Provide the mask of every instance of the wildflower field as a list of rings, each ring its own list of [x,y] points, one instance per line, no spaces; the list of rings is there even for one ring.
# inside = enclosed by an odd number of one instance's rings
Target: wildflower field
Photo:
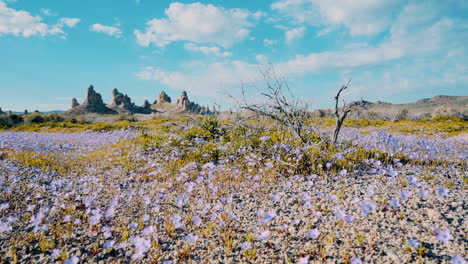
[[[467,247],[468,122],[455,118],[394,122],[387,121],[347,120],[336,145],[329,143],[332,120],[309,120],[306,131],[307,145],[289,131],[269,122],[256,121],[246,125],[226,120],[193,117],[107,124],[46,123],[22,126],[0,132],[0,263],[309,263],[465,263]]]

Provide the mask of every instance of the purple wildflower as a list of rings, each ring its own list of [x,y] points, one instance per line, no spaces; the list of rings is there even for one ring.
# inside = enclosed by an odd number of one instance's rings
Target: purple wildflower
[[[242,250],[246,250],[252,248],[251,243],[249,242],[245,242],[243,243],[238,247],[241,248]]]
[[[315,228],[314,229],[310,229],[308,232],[308,237],[312,239],[316,239],[320,236],[320,232],[321,233],[319,229]]]
[[[420,243],[418,239],[414,238],[408,238],[408,241],[407,239],[409,246],[410,244],[410,247],[414,248],[418,248],[420,245]]]
[[[452,264],[465,264],[466,262],[464,258],[460,256],[453,256],[452,259]]]
[[[366,216],[372,211],[376,209],[376,205],[368,201],[362,201],[361,204],[362,213]]]
[[[256,240],[264,240],[268,239],[270,235],[270,231],[266,230],[264,231],[262,231],[256,238]]]
[[[448,244],[453,237],[448,229],[444,229],[446,230],[436,230],[436,236],[438,240],[445,244]]]
[[[439,187],[438,190],[438,194],[442,197],[446,197],[448,196],[450,192],[447,188],[443,187]]]
[[[400,204],[398,200],[396,199],[392,199],[389,201],[389,205],[395,210],[398,210],[400,206]]]

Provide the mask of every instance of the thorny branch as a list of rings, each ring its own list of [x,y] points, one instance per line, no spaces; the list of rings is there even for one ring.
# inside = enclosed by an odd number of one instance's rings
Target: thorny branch
[[[354,101],[348,104],[343,100],[343,107],[342,105],[341,110],[340,112],[339,102],[339,98],[342,92],[348,88],[351,81],[351,79],[348,79],[341,87],[334,98],[335,100],[335,106],[336,126],[333,135],[333,144],[337,143],[339,133],[343,123],[347,116],[354,108],[361,107],[365,109],[366,109],[364,100],[362,99],[358,101]]]
[[[270,118],[276,121],[281,125],[290,129],[300,138],[303,143],[307,142],[306,138],[303,134],[303,128],[306,120],[309,116],[307,111],[308,105],[293,96],[289,87],[285,79],[278,76],[275,71],[272,65],[265,69],[259,69],[263,79],[264,89],[259,88],[254,82],[250,82],[250,86],[256,89],[265,101],[258,103],[252,103],[247,101],[246,86],[244,82],[241,86],[241,95],[240,99],[228,94],[237,104],[240,109],[249,111],[258,116],[262,116]]]

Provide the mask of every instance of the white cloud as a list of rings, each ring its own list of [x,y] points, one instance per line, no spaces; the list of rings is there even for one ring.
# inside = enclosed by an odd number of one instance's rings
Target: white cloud
[[[40,8],[41,13],[42,13],[47,16],[52,16],[54,15],[51,11],[50,9],[46,9],[42,8],[41,10]]]
[[[451,41],[448,35],[456,33],[454,27],[454,22],[448,19],[443,19],[419,32],[408,32],[404,33],[406,26],[397,24],[393,28],[394,34],[387,40],[376,46],[366,46],[356,45],[354,49],[352,44],[350,48],[339,51],[329,52],[313,53],[306,55],[297,55],[296,58],[279,65],[282,71],[301,73],[314,73],[320,71],[342,69],[381,64],[389,61],[403,58],[407,56],[413,56],[429,54],[447,47]],[[428,41],[421,42],[422,38]]]
[[[230,62],[218,63],[214,63],[206,65],[197,64],[192,73],[172,72],[164,71],[158,68],[151,67],[147,67],[142,71],[136,74],[137,77],[144,80],[156,80],[165,85],[177,90],[186,90],[195,95],[202,96],[215,97],[217,92],[234,87],[240,87],[243,81],[251,80],[257,77],[257,65],[247,63],[240,61],[228,61]]]
[[[214,46],[210,47],[206,46],[199,46],[193,43],[186,43],[184,46],[185,49],[190,51],[201,52],[206,55],[214,55],[220,57],[228,57],[232,56],[232,53],[226,51],[222,52],[219,47]]]
[[[338,50],[297,55],[293,58],[274,64],[277,72],[289,78],[301,78],[301,76],[319,74],[330,72],[345,77],[353,77],[354,95],[358,98],[362,96],[366,98],[372,93],[374,97],[382,94],[391,95],[399,91],[406,93],[414,91],[441,93],[449,87],[465,87],[468,80],[466,76],[467,69],[468,51],[465,46],[468,39],[467,23],[466,19],[457,20],[456,18],[449,19],[425,10],[431,6],[423,4],[416,5],[412,4],[405,7],[397,14],[395,20],[389,30],[389,34],[379,43],[375,44],[359,42],[350,42]],[[195,93],[202,96],[213,95],[221,88],[232,89],[238,89],[242,81],[246,82],[258,77],[258,65],[239,61],[226,61],[222,63],[214,63],[206,65],[199,63],[194,67],[172,72],[157,68],[149,67],[137,74],[140,79],[155,80],[174,89],[184,90],[187,86]],[[260,64],[267,58],[260,54],[255,57]],[[336,89],[336,82],[328,87]]]
[[[227,9],[209,4],[205,5],[200,3],[184,4],[175,2],[170,4],[169,8],[164,11],[168,18],[157,19],[153,19],[147,22],[148,27],[144,31],[134,30],[138,44],[146,47],[152,44],[163,47],[173,42],[180,41],[189,41],[197,43],[210,43],[219,45],[226,48],[249,37],[250,32],[249,28],[254,25],[248,19],[261,17],[262,13],[252,13],[246,10],[240,9]]]
[[[61,18],[60,20],[60,24],[63,25],[65,25],[72,28],[76,26],[80,21],[80,19],[76,18]]]
[[[277,43],[277,41],[275,40],[273,40],[266,38],[263,40],[264,45],[267,46],[271,46]]]
[[[90,28],[90,30],[94,32],[101,33],[118,38],[122,36],[122,31],[117,27],[110,26],[106,26],[101,24],[93,24]]]
[[[299,27],[301,28],[296,28],[290,29],[285,32],[285,39],[288,44],[292,43],[294,40],[302,38],[305,35],[306,29],[305,27]]]
[[[394,13],[405,5],[408,1],[404,0],[380,1],[382,0],[332,0],[282,0],[272,4],[271,8],[293,19],[294,23],[307,23],[314,26],[320,26],[342,25],[349,29],[351,35],[373,35],[384,31],[392,24]]]
[[[259,55],[256,55],[256,60],[261,64],[266,64],[268,63],[268,59],[265,55],[261,54],[257,54]]]
[[[72,18],[61,18],[57,24],[53,25],[49,25],[42,22],[42,18],[39,16],[32,16],[29,12],[21,10],[16,10],[12,8],[7,7],[5,2],[0,1],[0,35],[10,34],[15,36],[19,36],[28,37],[37,35],[41,36],[52,35],[60,35],[64,36],[66,34],[63,30],[64,26],[72,27],[78,23],[80,19]],[[73,23],[69,22],[73,20]]]
[[[254,19],[258,20],[262,18],[263,17],[267,16],[267,13],[260,11],[258,11],[252,14],[252,15]]]

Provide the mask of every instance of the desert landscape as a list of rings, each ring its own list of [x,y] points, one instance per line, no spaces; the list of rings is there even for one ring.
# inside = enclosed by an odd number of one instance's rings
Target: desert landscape
[[[0,134],[1,143],[0,166],[2,191],[0,209],[2,214],[0,229],[2,261],[23,263],[83,260],[87,262],[122,263],[128,262],[203,263],[251,262],[256,263],[361,262],[380,263],[447,262],[465,252],[468,141],[466,137],[468,121],[459,117],[434,115],[430,119],[392,120],[346,119],[337,142],[331,140],[335,119],[324,117],[312,117],[318,112],[310,111],[304,119],[301,139],[291,128],[281,112],[270,112],[274,119],[255,111],[227,112],[208,111],[189,101],[185,92],[174,105],[163,91],[154,104],[138,107],[130,103],[118,103],[123,96],[115,93],[112,104],[104,105],[100,95],[89,87],[85,102],[79,106],[73,99],[73,108],[61,114],[2,114],[0,120],[21,119],[20,123],[6,127]]]

